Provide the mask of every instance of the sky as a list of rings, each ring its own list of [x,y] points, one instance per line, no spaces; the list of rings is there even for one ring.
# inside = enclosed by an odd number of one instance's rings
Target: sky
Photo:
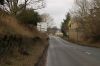
[[[46,7],[40,10],[39,12],[42,13],[46,13],[50,14],[50,16],[54,19],[54,23],[53,24],[59,28],[60,28],[61,24],[62,21],[63,23],[63,18],[64,20],[65,16],[69,10],[70,9],[72,8],[74,1],[75,0],[46,0]]]

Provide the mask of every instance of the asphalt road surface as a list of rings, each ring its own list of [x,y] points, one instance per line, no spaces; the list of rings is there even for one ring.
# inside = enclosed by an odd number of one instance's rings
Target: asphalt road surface
[[[58,37],[51,36],[50,39],[50,45],[48,50],[47,65],[45,66],[100,66],[100,49],[99,48],[95,48],[82,46],[75,44],[65,41],[62,39]]]

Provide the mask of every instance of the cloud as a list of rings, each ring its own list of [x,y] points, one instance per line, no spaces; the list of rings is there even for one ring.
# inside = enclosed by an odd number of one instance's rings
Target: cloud
[[[75,0],[46,0],[46,4],[47,4],[45,9],[44,9],[39,12],[44,13],[49,13],[54,19],[55,24],[56,22],[56,27],[57,25],[60,29],[60,25],[63,20],[64,19],[66,14],[72,6],[74,1]]]

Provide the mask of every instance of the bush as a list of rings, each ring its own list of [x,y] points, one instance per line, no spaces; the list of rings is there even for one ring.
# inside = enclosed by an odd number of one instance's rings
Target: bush
[[[38,22],[41,22],[41,18],[39,14],[37,13],[39,12],[36,12],[32,9],[28,9],[24,11],[23,11],[16,16],[18,20],[19,20],[23,23],[27,25],[27,24],[29,25],[32,24],[30,25],[36,26]]]

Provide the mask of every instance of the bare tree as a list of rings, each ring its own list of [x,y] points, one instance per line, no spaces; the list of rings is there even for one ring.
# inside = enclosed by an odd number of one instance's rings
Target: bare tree
[[[47,23],[47,28],[48,28],[52,27],[54,23],[53,22],[54,19],[47,13],[44,13],[40,16],[42,17],[42,21]]]
[[[23,0],[25,1],[17,0],[5,0],[4,5],[4,9],[10,13],[14,15],[16,15],[20,10],[25,9],[28,7],[31,7],[35,10],[40,9],[45,7],[45,6],[44,2],[45,4],[44,0]]]
[[[84,0],[75,0],[75,7],[79,8],[73,12],[75,13],[73,17],[74,18],[78,19],[77,22],[79,22],[84,29],[84,31],[88,36],[89,34],[92,38],[96,37],[95,38],[99,36],[100,36],[100,31],[99,30],[100,22],[99,24],[100,20],[99,18],[100,16],[100,1],[98,0],[90,0],[92,1]]]

